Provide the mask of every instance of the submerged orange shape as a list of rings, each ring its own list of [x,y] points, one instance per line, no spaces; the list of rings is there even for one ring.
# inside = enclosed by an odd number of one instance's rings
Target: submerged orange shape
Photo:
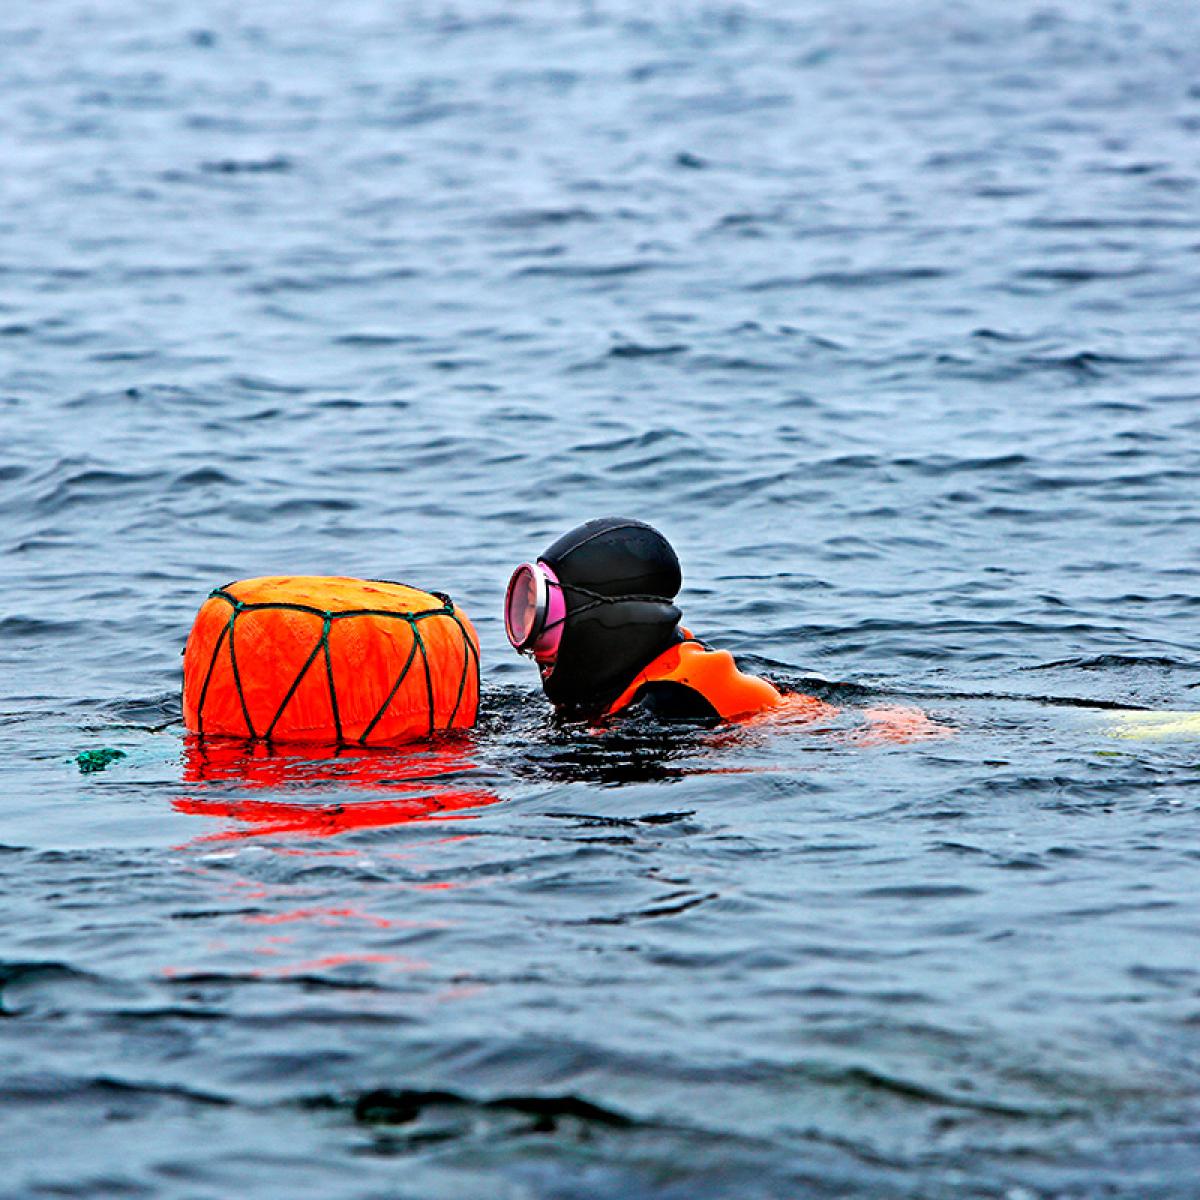
[[[280,752],[229,741],[202,742],[191,737],[184,742],[183,782],[196,785],[282,793],[283,798],[196,794],[178,797],[171,803],[175,811],[236,822],[233,828],[204,837],[205,842],[276,836],[331,837],[354,830],[385,827],[431,820],[447,820],[500,801],[498,794],[472,781],[476,766],[461,746],[446,744],[404,751],[340,749],[311,746]],[[361,800],[354,792],[372,793]]]
[[[213,592],[197,614],[184,654],[183,712],[186,728],[195,734],[289,742],[316,742],[380,746],[418,740],[441,730],[471,727],[476,717],[479,695],[479,640],[468,618],[446,597],[395,583],[338,577],[276,576],[235,582]]]

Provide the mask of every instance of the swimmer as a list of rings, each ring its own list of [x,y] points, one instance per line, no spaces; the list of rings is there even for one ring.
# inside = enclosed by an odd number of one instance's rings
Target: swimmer
[[[740,672],[729,652],[712,649],[680,625],[682,614],[674,602],[683,581],[677,555],[665,537],[649,525],[634,519],[602,518],[584,523],[556,540],[535,562],[519,565],[508,584],[505,606],[505,628],[513,647],[537,661],[545,693],[561,716],[592,721],[608,718],[635,708],[665,720],[706,721],[743,720],[785,705],[785,696],[769,681]]]
[[[667,539],[650,525],[634,519],[602,518],[586,522],[562,536],[533,562],[519,565],[510,579],[505,600],[505,628],[513,647],[537,661],[543,689],[561,717],[596,722],[638,710],[662,720],[707,723],[771,720],[825,721],[838,716],[840,710],[812,695],[783,692],[769,681],[740,671],[730,653],[709,647],[680,624],[682,614],[674,602],[683,581],[679,561]],[[879,705],[861,710],[862,723],[838,736],[862,746],[940,738],[952,732],[916,708]]]

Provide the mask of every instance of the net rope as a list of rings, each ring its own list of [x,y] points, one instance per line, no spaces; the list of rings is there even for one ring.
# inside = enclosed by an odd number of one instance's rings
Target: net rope
[[[473,666],[477,696],[480,688],[480,664],[477,650],[449,596],[439,592],[431,592],[443,606],[414,613],[384,609],[362,608],[332,611],[296,602],[277,601],[243,602],[230,593],[231,584],[212,590],[208,599],[218,599],[230,605],[230,615],[217,638],[206,671],[197,707],[197,735],[204,737],[204,706],[220,652],[228,640],[232,677],[250,740],[270,741],[276,726],[319,654],[323,656],[337,745],[366,745],[367,739],[385,715],[413,666],[419,650],[422,662],[429,718],[428,737],[436,733],[435,702],[428,650],[419,628],[420,622],[439,617],[449,618],[459,630],[463,645],[463,665],[453,709],[444,728],[451,728],[461,706],[469,674]],[[408,623],[414,636],[411,648],[384,701],[358,737],[351,742],[344,738],[330,646],[330,633],[334,622],[369,616]],[[272,719],[261,734],[255,730],[244,693],[236,655],[236,630],[238,618],[244,614],[272,610],[296,612],[322,618],[321,634],[292,681]]]

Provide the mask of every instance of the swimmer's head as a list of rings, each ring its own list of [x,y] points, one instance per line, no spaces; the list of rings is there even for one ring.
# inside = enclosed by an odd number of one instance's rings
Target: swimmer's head
[[[559,538],[533,563],[519,566],[510,580],[505,607],[506,631],[515,648],[537,659],[546,696],[566,715],[599,716],[643,668],[677,640],[681,612],[672,602],[682,585],[678,557],[661,533],[639,520],[603,517],[582,524]]]

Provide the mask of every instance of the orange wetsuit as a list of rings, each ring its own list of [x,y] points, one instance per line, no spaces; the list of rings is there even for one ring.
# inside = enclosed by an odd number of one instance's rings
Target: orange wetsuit
[[[656,702],[666,698],[661,707],[665,712],[696,717],[708,716],[724,720],[746,719],[784,704],[784,696],[766,680],[742,673],[729,652],[708,649],[684,631],[686,639],[664,651],[637,675],[606,711],[605,716],[614,716],[639,701],[650,700],[655,708],[661,706]]]
[[[806,723],[838,717],[839,709],[813,696],[801,693],[782,693],[767,680],[740,672],[730,652],[708,649],[682,629],[685,639],[662,653],[638,674],[605,712],[606,717],[614,716],[636,704],[644,704],[648,710],[668,719],[700,719],[746,722],[765,717]],[[865,725],[840,735],[846,740],[861,745],[913,742],[948,736],[953,730],[930,719],[921,709],[897,706],[877,706],[861,710]]]

